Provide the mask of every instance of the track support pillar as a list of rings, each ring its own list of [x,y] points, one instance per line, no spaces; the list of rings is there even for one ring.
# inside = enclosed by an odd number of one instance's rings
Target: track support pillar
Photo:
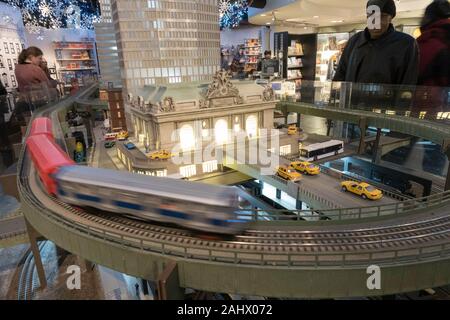
[[[158,276],[157,283],[157,300],[183,300],[185,297],[185,290],[179,286],[179,282],[178,267],[176,261],[170,261],[164,268],[163,272]]]
[[[364,154],[365,148],[365,135],[367,128],[367,119],[363,117],[363,118],[360,119],[359,124],[360,129],[361,133],[360,141],[359,143],[358,154]]]
[[[372,162],[375,164],[379,164],[381,160],[382,150],[381,146],[380,148],[381,132],[382,134],[381,128],[377,128],[377,133],[375,143],[372,152]]]
[[[30,242],[30,245],[34,258],[37,271],[40,284],[40,288],[41,290],[46,288],[47,287],[47,283],[42,261],[39,249],[37,240],[41,235],[33,228],[29,222],[25,218],[26,226]]]

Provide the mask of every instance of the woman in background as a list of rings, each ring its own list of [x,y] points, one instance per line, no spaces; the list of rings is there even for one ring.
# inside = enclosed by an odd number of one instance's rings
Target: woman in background
[[[58,82],[58,81],[52,78],[49,70],[47,60],[46,62],[45,58],[42,58],[42,60],[40,64],[41,69],[45,72],[46,75],[48,80],[49,80],[51,88],[57,88]]]
[[[420,51],[420,63],[418,84],[428,86],[437,86],[446,87],[450,86],[450,3],[446,0],[434,0],[426,9],[421,25],[421,35],[417,40]]]
[[[418,115],[422,112],[426,112],[425,119],[436,120],[439,113],[446,109],[448,96],[447,90],[450,84],[450,4],[447,0],[434,0],[426,9],[421,25],[421,35],[417,40],[420,52],[419,76],[413,104],[413,115]]]
[[[51,87],[50,81],[45,73],[40,66],[43,60],[43,51],[36,47],[29,47],[21,52],[18,59],[18,64],[15,70],[16,77],[18,84],[18,89],[20,93],[25,93],[31,89],[35,85],[45,85]]]

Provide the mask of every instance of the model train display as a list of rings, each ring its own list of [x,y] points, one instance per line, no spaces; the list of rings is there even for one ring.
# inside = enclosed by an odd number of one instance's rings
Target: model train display
[[[244,221],[240,220],[237,213],[239,201],[238,190],[234,187],[208,185],[199,183],[173,179],[147,176],[127,172],[102,169],[76,165],[56,143],[52,131],[50,119],[46,118],[38,118],[33,121],[31,130],[26,142],[28,150],[44,187],[48,193],[69,204],[78,206],[89,207],[116,213],[134,216],[146,220],[174,224],[204,233],[211,233],[225,235],[233,235],[243,232],[248,225]]]

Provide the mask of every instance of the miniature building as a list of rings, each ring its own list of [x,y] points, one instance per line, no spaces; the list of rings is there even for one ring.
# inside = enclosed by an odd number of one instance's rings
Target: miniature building
[[[118,53],[115,30],[112,21],[110,0],[100,0],[100,5],[102,14],[100,23],[95,23],[94,25],[96,37],[97,53],[99,63],[101,78],[104,87],[107,87],[109,83],[112,83],[114,87],[121,87],[122,85],[121,79],[120,64]]]
[[[128,95],[132,122],[136,139],[143,143],[148,143],[151,149],[170,148],[175,144],[180,144],[183,150],[192,150],[197,144],[199,137],[204,139],[206,135],[213,135],[212,139],[219,143],[225,142],[228,130],[235,132],[244,131],[249,138],[255,138],[259,136],[259,128],[272,129],[276,102],[271,88],[258,85],[251,81],[231,81],[227,72],[219,71],[214,78],[213,83],[208,86],[204,84],[174,85],[168,87],[158,86],[146,86],[139,91],[139,96]],[[173,140],[172,133],[179,135]]]
[[[123,130],[127,131],[127,128],[125,114],[124,103],[122,95],[122,89],[107,89],[101,91],[101,98],[105,96],[105,92],[107,92],[109,109],[109,116],[111,129],[114,131]]]
[[[164,0],[111,0],[112,18],[116,34],[122,77],[122,82],[127,92],[135,94],[138,89],[146,85],[163,85],[173,83],[188,83],[194,81],[211,81],[214,74],[220,68],[220,43],[219,14],[216,0],[186,0],[182,1]]]

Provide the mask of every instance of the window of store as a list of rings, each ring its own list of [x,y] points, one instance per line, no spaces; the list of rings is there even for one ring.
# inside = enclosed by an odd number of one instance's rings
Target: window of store
[[[190,165],[188,166],[180,167],[180,173],[183,177],[188,178],[196,175],[196,165]]]

